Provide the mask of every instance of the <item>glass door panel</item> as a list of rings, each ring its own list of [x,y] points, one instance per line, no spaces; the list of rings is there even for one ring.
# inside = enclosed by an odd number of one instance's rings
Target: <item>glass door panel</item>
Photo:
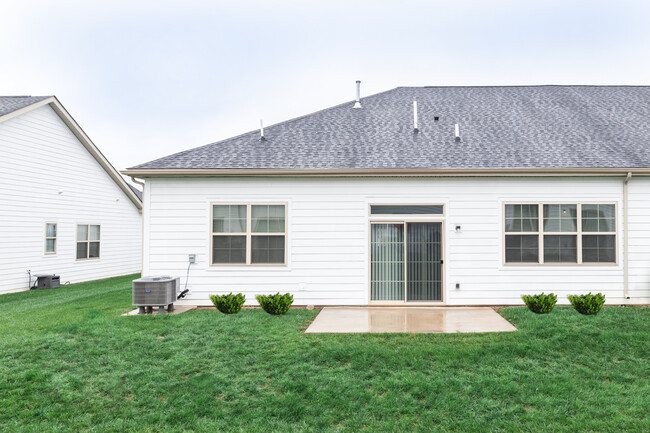
[[[441,223],[408,223],[406,248],[407,252],[407,301],[442,301],[441,290],[442,272],[441,247]]]
[[[404,224],[386,223],[371,224],[371,301],[403,301],[405,293],[404,232]]]

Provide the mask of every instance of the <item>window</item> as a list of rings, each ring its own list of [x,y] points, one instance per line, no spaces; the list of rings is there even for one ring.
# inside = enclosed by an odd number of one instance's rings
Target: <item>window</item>
[[[505,229],[505,263],[581,264],[590,263],[616,263],[616,204],[580,204],[550,203],[548,204],[506,204],[504,213]]]
[[[238,265],[284,265],[286,261],[286,206],[282,204],[212,204],[212,264],[223,265],[227,264]]]
[[[443,205],[370,205],[370,215],[443,215]]]
[[[582,256],[583,262],[596,263],[607,262],[611,263],[616,261],[616,232],[615,215],[616,213],[614,204],[584,204],[582,208]]]
[[[45,254],[56,254],[57,225],[56,223],[46,223],[45,228]]]
[[[517,204],[515,205],[506,205],[505,210],[505,230],[508,235],[506,235],[506,263],[525,263],[530,262],[534,263],[538,262],[539,248],[539,226],[538,205]],[[527,233],[525,234],[510,234],[508,233]]]
[[[76,259],[94,259],[100,257],[100,225],[95,225],[81,224],[77,226]]]

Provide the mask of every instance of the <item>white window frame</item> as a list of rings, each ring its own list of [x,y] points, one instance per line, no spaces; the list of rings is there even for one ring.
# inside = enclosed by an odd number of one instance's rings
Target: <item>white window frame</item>
[[[541,202],[519,201],[513,202],[503,202],[501,219],[502,223],[502,262],[504,266],[618,266],[619,261],[618,228],[619,223],[618,206],[618,202],[608,201],[604,202],[580,201],[547,201]],[[571,204],[576,205],[576,218],[577,232],[545,232],[543,229],[543,209],[544,205],[566,205]],[[615,239],[614,243],[615,247],[615,262],[583,262],[582,255],[582,235],[614,235]],[[576,243],[576,262],[544,262],[544,235],[573,235],[577,236]],[[582,205],[613,205],[615,218],[615,231],[611,232],[594,232],[582,230]],[[538,205],[538,231],[534,232],[506,232],[506,205]],[[538,236],[538,262],[506,262],[506,235],[523,235]]]
[[[101,257],[101,249],[102,251],[101,240],[102,232],[101,228],[101,224],[93,223],[80,223],[75,225],[75,244],[74,253],[76,261],[95,260],[99,260]],[[77,258],[77,250],[78,244],[83,242],[88,244],[86,251],[86,258]],[[99,239],[95,241],[90,241],[90,226],[98,226],[100,231]],[[96,257],[89,257],[90,251],[90,242],[99,242],[99,255]],[[78,240],[78,226],[87,226],[88,240]]]
[[[210,202],[209,239],[209,267],[288,267],[287,255],[288,247],[288,203],[284,202]],[[213,242],[214,236],[246,236],[246,263],[213,263],[213,253],[214,247]],[[215,205],[230,206],[234,206],[241,205],[246,206],[246,232],[213,232],[213,210]],[[283,263],[252,263],[252,236],[284,236],[284,254]],[[252,232],[252,206],[277,206],[279,205],[284,206],[284,231],[270,233]]]
[[[58,233],[58,222],[45,222],[44,241],[44,255],[57,255]],[[52,237],[47,235],[47,229],[48,225],[54,225],[55,229],[55,236]],[[47,251],[47,240],[54,240],[54,251]]]

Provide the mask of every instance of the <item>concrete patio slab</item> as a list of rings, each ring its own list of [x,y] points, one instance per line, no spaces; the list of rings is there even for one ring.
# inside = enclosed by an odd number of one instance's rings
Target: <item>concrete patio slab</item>
[[[167,313],[163,313],[166,314],[179,314],[196,309],[197,307],[198,306],[182,305],[174,305],[174,311]],[[121,315],[123,316],[138,316],[138,309],[136,308],[124,314]],[[153,310],[157,310],[158,308],[157,307]],[[157,314],[152,314],[155,315]]]
[[[310,333],[465,333],[488,332],[505,332],[516,331],[516,328],[493,309],[488,307],[325,307],[318,315],[305,332]]]

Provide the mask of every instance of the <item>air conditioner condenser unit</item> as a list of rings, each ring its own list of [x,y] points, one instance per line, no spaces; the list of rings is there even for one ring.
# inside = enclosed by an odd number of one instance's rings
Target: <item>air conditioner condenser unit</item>
[[[134,280],[132,284],[132,295],[133,305],[139,307],[138,315],[152,312],[153,308],[158,307],[157,313],[162,313],[174,311],[173,303],[175,300],[180,287],[180,278],[175,278],[168,276],[149,276]]]

